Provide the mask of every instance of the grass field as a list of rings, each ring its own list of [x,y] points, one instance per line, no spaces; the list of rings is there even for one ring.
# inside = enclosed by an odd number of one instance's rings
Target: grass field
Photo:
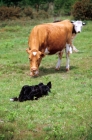
[[[83,28],[81,33],[77,35],[74,41],[74,44],[80,52],[71,54],[70,59],[70,71],[68,72],[65,71],[66,59],[64,54],[61,67],[60,71],[55,71],[55,67],[57,60],[57,55],[47,56],[42,60],[40,68],[40,73],[39,77],[35,78],[31,78],[29,75],[29,64],[28,55],[25,50],[28,46],[28,37],[30,32],[34,25],[39,24],[45,22],[53,21],[51,18],[46,21],[42,20],[36,21],[12,21],[0,22],[0,140],[92,140],[92,21],[87,21],[87,25]],[[28,101],[20,103],[21,102],[10,102],[10,98],[18,96],[21,89],[23,85],[33,85],[42,82],[45,84],[50,81],[52,82],[52,86],[51,93],[49,93],[49,96],[43,97],[38,100],[32,101]]]

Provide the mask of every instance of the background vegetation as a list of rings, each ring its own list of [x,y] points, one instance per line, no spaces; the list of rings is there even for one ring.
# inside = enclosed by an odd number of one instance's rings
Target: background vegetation
[[[66,60],[65,55],[63,56],[62,63],[60,71],[55,71],[55,67],[57,60],[57,55],[47,56],[43,59],[40,68],[40,73],[39,77],[35,78],[31,78],[29,75],[29,65],[28,54],[26,53],[26,49],[28,46],[28,37],[30,32],[35,25],[40,24],[44,22],[52,22],[54,18],[50,18],[46,19],[39,19],[41,20],[34,19],[25,21],[21,20],[14,21],[16,20],[1,21],[0,24],[0,140],[92,140],[92,30],[91,32],[92,26],[92,21],[87,21],[87,25],[82,29],[82,33],[78,34],[74,41],[74,45],[79,49],[79,53],[75,53],[71,54],[70,59],[70,71],[68,72],[65,71],[65,66]],[[22,103],[16,102],[10,102],[9,99],[15,96],[18,96],[21,89],[23,85],[34,85],[42,82],[45,84],[50,81],[52,82],[52,86],[51,93],[49,93],[49,96],[43,97],[36,101],[27,101]],[[62,19],[71,18],[69,17],[62,17]]]
[[[92,140],[92,30],[92,0],[53,0],[0,0],[0,140]],[[35,25],[47,22],[53,22],[56,18],[63,19],[81,19],[86,20],[87,25],[83,29],[82,33],[78,34],[74,41],[74,45],[79,49],[79,53],[73,53],[70,57],[70,71],[68,72],[65,71],[65,67],[66,59],[64,54],[62,63],[60,71],[55,71],[55,67],[57,60],[57,55],[47,56],[42,60],[40,68],[40,73],[39,77],[35,78],[31,78],[29,75],[29,67],[28,54],[26,53],[26,49],[28,46],[28,37],[32,29]],[[43,97],[36,101],[27,101],[22,103],[16,102],[10,102],[9,99],[19,95],[21,88],[25,85],[34,85],[42,82],[45,84],[50,81],[52,82],[52,86],[51,93],[49,93],[49,96]]]
[[[25,17],[32,19],[39,18],[46,18],[51,16],[55,17],[59,17],[67,15],[72,15],[74,19],[82,19],[80,20],[88,19],[92,20],[92,0],[65,0],[67,1],[63,0],[15,0],[1,0],[0,3],[0,18],[1,20],[10,19],[14,19],[18,18],[25,19]]]

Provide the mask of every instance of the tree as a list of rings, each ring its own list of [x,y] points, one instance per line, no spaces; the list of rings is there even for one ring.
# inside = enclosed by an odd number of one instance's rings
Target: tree
[[[92,19],[92,0],[81,0],[83,1],[79,1],[75,3],[73,7],[72,14],[75,19]]]
[[[53,2],[55,0],[3,0],[3,1],[7,6],[16,5],[16,6],[20,3],[24,4],[24,6],[27,5],[32,5],[30,6],[34,5],[32,6],[37,5],[39,6],[41,3],[45,2],[45,3],[49,2]]]
[[[15,5],[19,5],[17,4],[22,0],[3,0],[6,5],[7,3],[7,6]]]
[[[58,13],[57,14],[61,12],[62,10],[65,15],[70,15],[71,13],[72,5],[78,0],[54,0],[54,13]]]

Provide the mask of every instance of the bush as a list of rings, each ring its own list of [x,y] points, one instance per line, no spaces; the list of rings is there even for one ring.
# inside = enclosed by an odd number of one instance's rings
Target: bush
[[[43,18],[44,19],[49,17],[48,13],[43,10],[40,10],[35,14],[35,18]]]
[[[91,0],[84,0],[76,2],[73,6],[72,14],[75,19],[83,19],[81,20],[88,19],[92,19],[92,4]]]
[[[20,10],[22,10],[18,7],[14,8],[15,7],[9,7],[3,6],[1,7],[0,8],[0,20],[11,19],[11,17],[15,17],[14,16],[18,18],[20,17]]]
[[[16,19],[26,17],[31,17],[29,18],[33,19],[33,11],[31,7],[19,8],[21,7],[16,7],[10,6],[12,7],[3,6],[1,7],[0,8],[0,20],[13,19],[13,20]]]
[[[39,10],[38,12],[35,10],[34,10],[30,7],[29,6],[24,8],[16,7],[11,7],[3,6],[1,7],[0,8],[0,20],[13,19],[14,20],[20,18],[24,20],[27,19],[42,18],[44,19],[49,17],[49,15],[46,11],[42,10]]]
[[[30,17],[32,20],[33,18],[33,11],[31,7],[28,7],[24,8],[24,13],[27,18],[27,16]]]

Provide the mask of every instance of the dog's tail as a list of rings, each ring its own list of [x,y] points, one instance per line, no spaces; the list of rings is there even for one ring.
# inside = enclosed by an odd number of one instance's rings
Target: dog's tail
[[[9,100],[13,102],[13,101],[17,101],[20,100],[16,97],[12,98]]]

